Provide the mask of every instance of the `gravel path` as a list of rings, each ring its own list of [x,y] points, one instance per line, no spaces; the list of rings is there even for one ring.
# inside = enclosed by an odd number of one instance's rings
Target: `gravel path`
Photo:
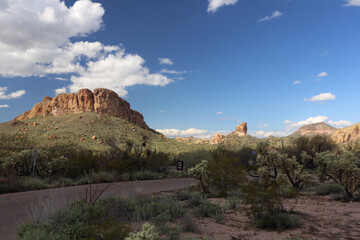
[[[44,217],[43,214],[47,213],[48,209],[60,208],[71,202],[80,198],[85,195],[86,191],[90,187],[87,185],[79,186],[24,192],[0,195],[0,239],[5,240],[11,240],[15,239],[16,229],[18,226],[24,223],[32,217],[40,219]],[[181,179],[176,179],[153,180],[147,181],[123,182],[108,184],[97,184],[97,190],[99,190],[107,188],[103,195],[108,196],[112,196],[125,197],[133,193],[149,194],[167,191],[172,191],[185,188],[191,184],[195,184],[198,182],[194,179],[185,178]],[[94,190],[96,185],[92,185],[92,189]]]

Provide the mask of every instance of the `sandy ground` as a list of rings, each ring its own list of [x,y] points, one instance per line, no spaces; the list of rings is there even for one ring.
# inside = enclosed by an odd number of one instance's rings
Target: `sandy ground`
[[[80,198],[85,195],[86,191],[90,187],[87,185],[82,186],[68,187],[55,189],[24,192],[0,195],[0,240],[10,240],[15,239],[16,230],[18,226],[24,223],[32,217],[43,218],[48,211],[52,211],[56,208],[60,208],[65,206],[71,202]],[[165,191],[173,191],[185,188],[190,185],[198,182],[194,179],[171,179],[144,181],[112,183],[109,187],[109,184],[98,184],[98,190],[107,188],[103,196],[112,196],[125,197],[134,193],[148,194],[157,193]],[[93,191],[96,185],[92,185]]]
[[[247,206],[241,205],[237,211],[228,211],[225,219],[217,223],[212,219],[203,219],[198,222],[198,234],[184,234],[183,239],[187,236],[203,237],[206,236],[217,239],[237,239],[241,240],[252,239],[264,240],[271,239],[286,239],[292,237],[297,237],[300,239],[314,239],[318,240],[327,239],[335,239],[360,240],[360,202],[348,202],[348,203],[330,200],[328,197],[314,196],[302,196],[295,200],[285,200],[285,207],[288,209],[293,209],[309,215],[302,220],[299,228],[292,230],[279,231],[263,230],[254,228],[250,223],[249,219],[246,215]],[[220,202],[223,200],[217,199],[212,199],[213,202]]]

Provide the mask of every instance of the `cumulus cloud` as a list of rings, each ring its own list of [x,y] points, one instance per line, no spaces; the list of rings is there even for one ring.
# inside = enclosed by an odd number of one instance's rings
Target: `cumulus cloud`
[[[173,65],[174,64],[172,60],[169,58],[158,58],[159,62],[159,64],[164,65]]]
[[[328,73],[326,72],[322,72],[318,74],[317,77],[319,78],[328,76]]]
[[[268,127],[268,124],[260,124],[261,125],[257,126],[261,128]]]
[[[62,93],[67,93],[67,91],[66,87],[63,87],[55,90],[55,95],[58,95]]]
[[[164,86],[174,81],[161,74],[151,74],[148,68],[144,67],[145,60],[138,55],[126,54],[124,49],[119,48],[117,51],[103,56],[98,60],[88,62],[86,71],[82,72],[80,76],[72,76],[71,79],[72,83],[69,87],[71,92],[75,92],[82,88],[88,88],[92,89],[100,87],[104,87],[109,88],[117,92],[121,96],[126,96],[128,92],[124,89],[127,87],[141,84],[141,85]]]
[[[9,108],[9,105],[5,104],[6,105],[0,105],[0,108]]]
[[[314,96],[309,99],[304,99],[305,101],[318,102],[331,100],[335,100],[336,98],[336,96],[329,92],[330,93],[322,93],[318,95]]]
[[[207,10],[208,12],[212,12],[213,13],[217,11],[217,9],[223,6],[227,6],[236,4],[239,1],[237,0],[209,0],[208,8]]]
[[[224,113],[220,111],[215,113],[217,114],[215,115],[222,115]]]
[[[124,47],[105,45],[99,42],[73,41],[78,37],[82,37],[99,30],[102,25],[102,18],[105,12],[101,4],[86,0],[76,1],[73,6],[67,7],[63,1],[57,0],[40,0],[36,1],[16,0],[4,2],[0,0],[0,20],[1,24],[0,33],[0,75],[7,77],[20,76],[24,77],[31,76],[40,76],[68,74],[72,83],[65,88],[73,92],[85,87],[92,89],[99,87],[109,88],[115,91],[122,97],[126,96],[127,92],[124,88],[139,84],[157,86],[164,86],[174,81],[161,74],[152,74],[149,69],[144,66],[145,60],[138,55],[125,53]],[[65,87],[55,90],[58,92],[63,91]]]
[[[40,76],[44,75],[44,68],[50,69],[54,59],[63,56],[65,50],[68,55],[71,49],[71,45],[69,40],[71,37],[84,36],[99,29],[102,24],[102,18],[104,10],[99,3],[94,3],[89,0],[76,1],[72,7],[68,8],[63,1],[55,0],[41,0],[35,1],[17,0],[8,1],[6,7],[0,8],[0,20],[1,24],[0,33],[0,50],[2,53],[0,56],[0,74],[4,76]],[[68,62],[69,66],[74,63]],[[64,69],[63,72],[68,72]]]
[[[278,18],[283,15],[280,11],[277,10],[275,11],[269,16],[263,17],[265,18],[261,18],[257,21],[260,22],[268,21]]]
[[[185,130],[173,129],[159,129],[155,130],[163,134],[168,137],[172,138],[177,137],[191,137],[200,138],[209,139],[214,135],[217,133],[220,133],[225,134],[230,132],[228,131],[213,131],[201,129],[191,128]]]
[[[27,92],[24,90],[20,90],[13,92],[7,94],[6,92],[8,88],[6,87],[0,87],[0,99],[15,99],[20,97],[24,95]]]
[[[296,85],[301,83],[301,81],[294,81],[293,84]]]
[[[335,121],[329,120],[328,123],[333,126],[339,128],[347,127],[353,124],[351,121],[343,120]]]
[[[360,6],[360,0],[345,0],[346,2],[347,3],[343,5],[345,6]]]

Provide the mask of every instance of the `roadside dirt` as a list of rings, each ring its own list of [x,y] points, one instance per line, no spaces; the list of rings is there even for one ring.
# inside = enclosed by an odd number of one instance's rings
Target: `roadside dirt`
[[[184,234],[183,239],[186,236],[202,237],[207,236],[211,238],[222,240],[241,240],[268,240],[287,239],[292,237],[295,239],[310,239],[323,240],[327,239],[346,240],[360,240],[360,202],[349,202],[331,201],[328,197],[314,196],[302,196],[295,200],[285,200],[285,206],[288,210],[293,209],[302,213],[305,215],[299,228],[292,230],[279,231],[258,229],[252,226],[250,220],[246,215],[247,206],[241,205],[237,211],[228,211],[225,219],[216,224],[214,219],[208,218],[198,221],[198,229],[199,233],[191,234]],[[223,203],[224,199],[210,199],[213,202]]]

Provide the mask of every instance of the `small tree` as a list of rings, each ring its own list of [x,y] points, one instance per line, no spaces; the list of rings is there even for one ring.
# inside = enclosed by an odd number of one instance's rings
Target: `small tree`
[[[257,148],[258,154],[256,161],[258,168],[257,170],[258,176],[262,178],[263,182],[268,183],[279,181],[281,175],[286,177],[291,185],[296,189],[301,190],[306,182],[309,178],[309,175],[306,170],[306,165],[310,157],[306,152],[302,152],[300,161],[294,156],[290,157],[286,154],[281,154],[278,150],[269,148],[269,144],[265,142],[263,143],[259,143]]]
[[[216,156],[214,161],[211,162],[208,167],[209,175],[211,179],[211,182],[213,186],[217,187],[222,195],[226,195],[228,191],[238,188],[246,181],[245,174],[245,168],[241,164],[240,160],[235,157],[230,157],[223,154],[219,154],[221,155]]]
[[[201,160],[203,161],[195,166],[195,167],[188,169],[188,173],[194,178],[199,180],[203,191],[206,194],[210,193],[209,192],[210,183],[209,168],[209,164],[207,160]]]
[[[356,156],[353,152],[347,151],[340,153],[335,153],[327,151],[327,152],[316,153],[315,162],[318,165],[317,170],[321,178],[327,177],[337,183],[341,184],[344,188],[346,192],[348,199],[352,199],[356,190],[360,187],[360,158]]]

